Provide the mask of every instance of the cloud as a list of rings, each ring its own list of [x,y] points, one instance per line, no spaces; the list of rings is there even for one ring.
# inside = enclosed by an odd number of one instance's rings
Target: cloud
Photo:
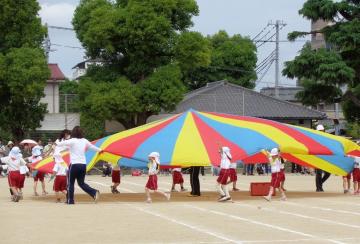
[[[49,25],[61,26],[66,27],[70,27],[72,26],[71,22],[76,6],[69,3],[58,3],[54,4],[45,3],[41,4],[41,9],[39,12],[39,14],[41,18],[43,23],[47,23]]]

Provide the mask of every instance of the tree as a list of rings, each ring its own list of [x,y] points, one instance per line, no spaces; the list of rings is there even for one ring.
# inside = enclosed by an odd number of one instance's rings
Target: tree
[[[46,104],[39,103],[40,99],[44,96],[44,88],[46,79],[50,76],[43,50],[34,48],[24,48],[13,48],[5,55],[0,55],[0,86],[2,102],[0,109],[0,123],[2,128],[10,131],[15,139],[19,140],[23,138],[25,132],[40,127],[40,122],[43,118],[46,111]]]
[[[37,14],[40,9],[39,3],[35,0],[22,1],[4,0],[0,0],[0,104],[0,122],[1,130],[9,131],[15,139],[19,140],[23,138],[25,132],[35,129],[40,126],[40,122],[43,118],[46,109],[46,105],[39,102],[44,93],[45,82],[49,76],[49,72],[45,56],[41,48],[41,44],[46,34],[46,28],[41,25],[41,21]]]
[[[187,84],[192,90],[203,86],[208,82],[217,81],[225,79],[232,83],[234,83],[251,89],[255,87],[255,81],[257,77],[255,71],[257,59],[256,51],[256,47],[249,38],[245,38],[240,35],[229,36],[225,31],[219,31],[218,33],[212,36],[208,36],[208,40],[211,44],[212,51],[211,54],[211,61],[209,66],[195,67],[196,68],[187,73]]]
[[[191,67],[205,66],[209,63],[210,49],[205,38],[198,33],[191,32],[187,29],[192,26],[191,17],[198,14],[198,7],[195,0],[131,0],[127,1],[91,0],[82,0],[76,10],[73,19],[73,26],[89,57],[103,59],[103,66],[93,66],[80,81],[80,88],[81,112],[104,119],[113,119],[123,124],[127,129],[145,123],[148,117],[161,111],[169,111],[174,109],[177,103],[181,101],[185,90],[182,80],[182,67],[186,73]]]
[[[327,102],[342,101],[343,108],[346,118],[351,121],[355,121],[360,119],[360,91],[360,14],[360,1],[356,0],[344,0],[340,1],[324,0],[309,0],[304,3],[303,7],[298,13],[313,21],[322,20],[329,21],[331,24],[320,30],[309,32],[302,32],[296,31],[289,34],[289,39],[293,40],[300,36],[322,34],[331,48],[325,49],[313,50],[308,46],[304,47],[299,56],[296,57],[294,61],[287,62],[283,71],[283,74],[291,78],[298,78],[304,86],[304,91],[298,95],[304,104],[309,104],[313,105],[322,102]],[[345,88],[345,92],[341,91]]]

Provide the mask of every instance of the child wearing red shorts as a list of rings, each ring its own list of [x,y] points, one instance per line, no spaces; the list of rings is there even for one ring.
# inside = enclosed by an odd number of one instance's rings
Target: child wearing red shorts
[[[120,184],[121,180],[121,176],[120,167],[117,165],[113,167],[112,170],[111,177],[112,175],[112,181],[113,185],[111,187],[111,192],[114,194],[118,194],[120,193],[117,188]]]
[[[229,170],[229,175],[230,181],[229,183],[233,182],[233,186],[232,190],[234,191],[238,191],[240,190],[236,187],[237,179],[237,173],[236,169],[237,167],[237,163],[235,162],[231,162]]]
[[[346,174],[348,175],[342,177],[343,179],[343,186],[344,194],[348,193],[350,190],[350,189],[351,173]]]
[[[157,173],[159,172],[160,164],[159,157],[160,159],[160,154],[157,152],[153,152],[149,154],[148,159],[149,157],[148,170],[148,175],[149,177],[147,183],[145,187],[145,190],[147,198],[146,203],[151,203],[152,201],[150,196],[150,192],[151,190],[160,194],[166,197],[167,200],[170,200],[170,194],[168,194],[158,190],[157,179]]]
[[[39,196],[39,194],[37,192],[37,184],[39,180],[41,182],[42,190],[42,194],[44,195],[48,194],[45,189],[45,180],[44,182],[45,173],[38,171],[36,171],[34,177],[34,188],[33,186],[34,192],[34,196]],[[28,158],[30,163],[34,163],[39,161],[42,160],[42,155],[41,157],[42,151],[42,147],[37,145],[32,148],[32,156]]]
[[[181,168],[176,168],[172,169],[172,177],[173,181],[171,190],[172,192],[176,192],[175,187],[176,184],[180,184],[181,190],[182,191],[186,191],[186,190],[183,185],[184,180],[181,172]]]
[[[352,173],[353,177],[354,191],[354,195],[359,195],[360,193],[360,157],[354,157],[354,168]]]
[[[55,177],[53,188],[54,192],[55,190],[56,198],[56,202],[59,203],[61,202],[61,194],[62,192],[65,197],[67,193],[67,175],[68,167],[65,162],[56,162],[53,169],[53,175],[57,175]]]
[[[17,202],[21,199],[21,197],[19,193],[20,191],[21,184],[20,167],[26,165],[26,163],[22,157],[19,147],[16,146],[11,149],[9,156],[0,158],[0,162],[1,164],[5,164],[7,166],[8,174],[8,182],[11,190],[13,194],[12,197],[12,201]]]
[[[20,174],[20,181],[19,190],[20,200],[24,199],[23,198],[23,196],[22,189],[24,188],[24,184],[26,176],[29,171],[28,167],[25,165],[21,166],[20,166],[19,170]]]
[[[220,167],[220,171],[219,175],[217,179],[217,188],[220,195],[218,201],[222,202],[231,200],[231,195],[230,197],[229,191],[227,187],[228,181],[229,175],[230,177],[230,172],[229,170],[231,162],[230,161],[232,158],[230,151],[230,148],[223,146],[224,147],[219,147],[219,151],[221,158]]]
[[[275,190],[275,189],[279,189],[281,193],[281,199],[279,199],[283,201],[287,200],[284,190],[280,187],[282,177],[280,172],[281,170],[281,160],[278,148],[273,148],[270,153],[270,155],[266,150],[265,152],[268,156],[271,167],[272,176],[270,189],[268,195],[263,197],[268,201],[272,201],[271,200],[272,195]]]

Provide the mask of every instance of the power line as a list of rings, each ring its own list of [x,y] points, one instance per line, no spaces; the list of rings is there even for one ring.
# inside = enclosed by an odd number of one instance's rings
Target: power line
[[[253,41],[265,31],[269,26],[270,25],[266,25],[253,39],[251,40]]]

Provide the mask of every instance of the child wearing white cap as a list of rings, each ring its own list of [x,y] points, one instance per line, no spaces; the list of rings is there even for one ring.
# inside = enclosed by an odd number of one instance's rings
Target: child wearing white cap
[[[285,193],[285,191],[280,187],[282,178],[281,173],[281,164],[282,164],[278,148],[273,148],[269,154],[266,150],[265,152],[268,156],[271,167],[272,176],[270,189],[268,195],[263,197],[268,201],[272,201],[271,200],[272,195],[275,190],[275,189],[279,189],[281,194],[281,199],[279,199],[283,201],[287,200]]]
[[[152,190],[155,192],[159,193],[164,196],[165,196],[167,200],[170,200],[170,194],[168,194],[158,190],[157,178],[157,174],[159,170],[160,166],[160,162],[159,160],[160,154],[157,152],[153,152],[148,155],[149,160],[148,167],[148,175],[149,177],[147,183],[145,187],[145,190],[147,198],[146,203],[151,203],[152,201],[150,195],[150,190]]]
[[[232,160],[232,156],[230,152],[230,148],[223,146],[222,148],[220,145],[219,149],[220,157],[221,155],[220,171],[219,175],[217,179],[217,188],[220,195],[218,201],[222,202],[231,200],[231,195],[230,197],[229,191],[227,187],[228,181],[229,176],[230,178],[230,164],[231,164],[230,160]]]
[[[45,175],[43,172],[37,171],[36,171],[33,178],[34,178],[34,184],[33,188],[34,192],[34,196],[39,196],[39,194],[37,192],[37,184],[39,180],[41,182],[42,190],[42,194],[44,195],[49,194],[46,192],[45,185],[45,181],[44,179]],[[39,161],[42,160],[42,147],[38,145],[37,145],[32,148],[32,156],[28,158],[28,159],[30,163],[34,163]]]
[[[0,163],[6,165],[8,170],[8,182],[13,194],[12,197],[12,201],[17,202],[19,201],[21,197],[19,193],[20,185],[21,185],[20,172],[20,167],[26,165],[26,163],[22,157],[19,147],[15,146],[11,150],[8,156],[0,158]]]

